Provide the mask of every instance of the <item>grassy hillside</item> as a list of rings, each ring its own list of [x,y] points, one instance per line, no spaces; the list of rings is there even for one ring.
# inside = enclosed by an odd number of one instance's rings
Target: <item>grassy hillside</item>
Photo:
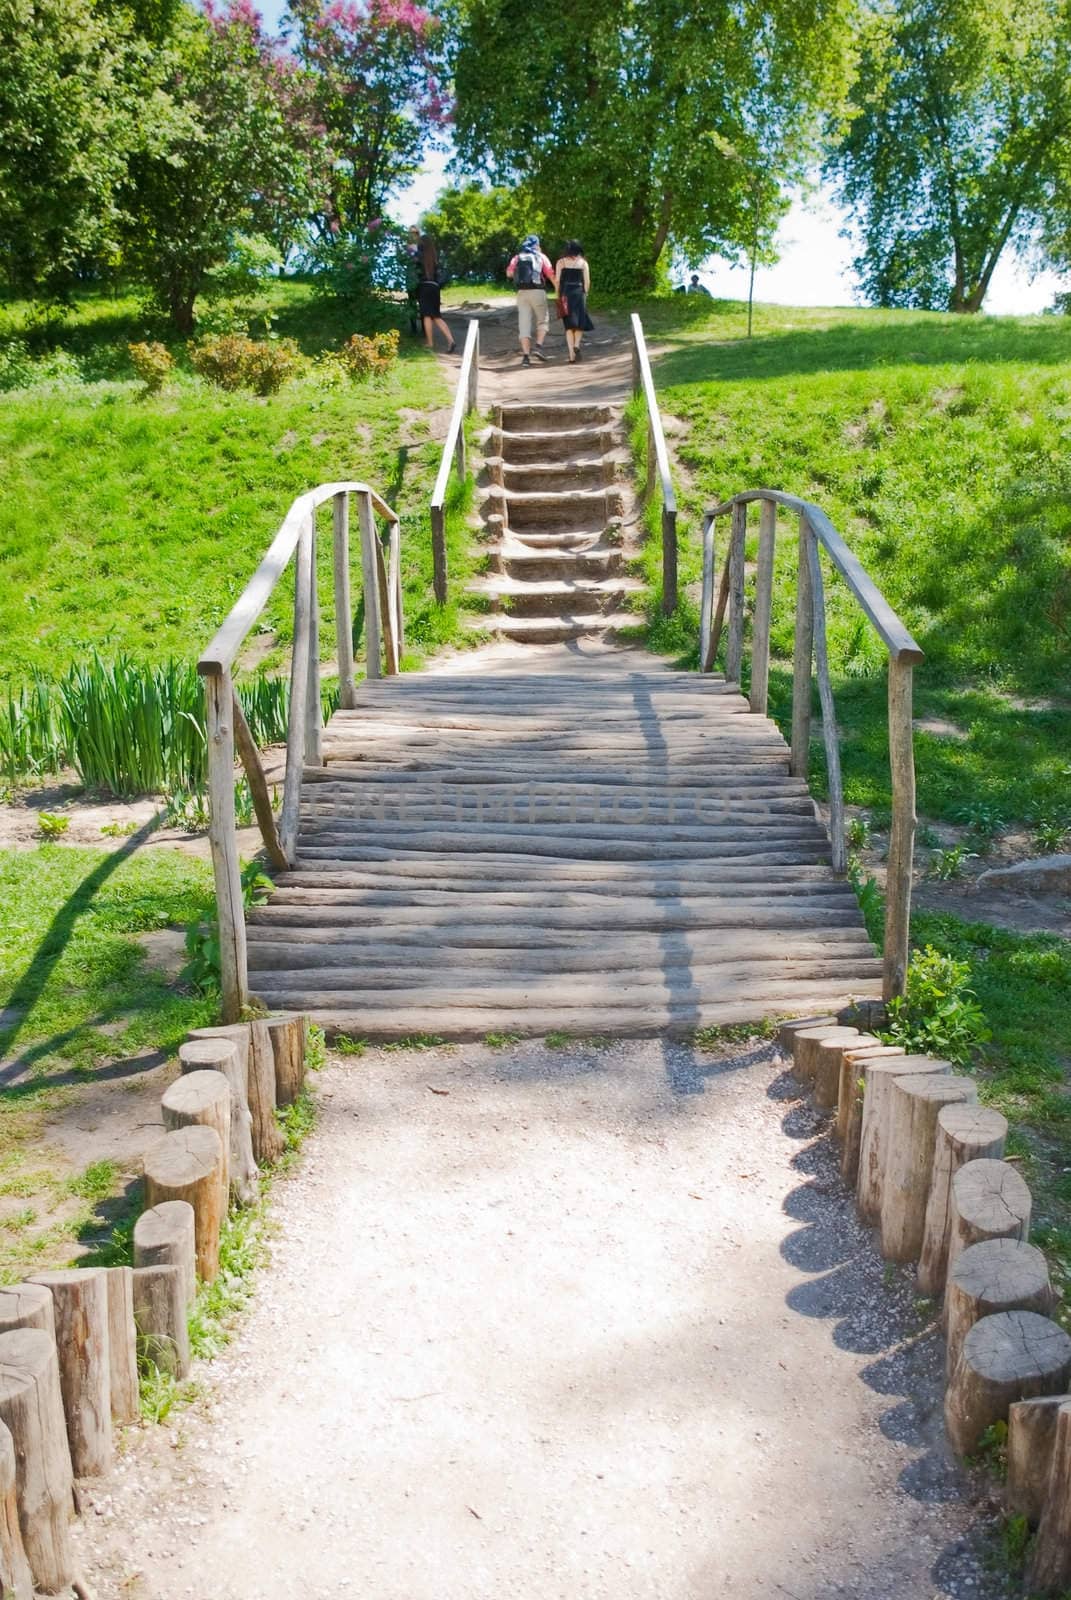
[[[685,579],[698,577],[697,526],[701,509],[742,488],[767,485],[810,497],[825,509],[918,638],[928,657],[917,675],[918,715],[948,725],[945,733],[919,731],[920,810],[950,820],[965,803],[991,806],[1007,822],[1071,809],[1071,319],[1001,319],[834,309],[758,308],[754,339],[745,340],[742,308],[728,303],[663,302],[644,316],[652,337],[664,347],[655,372],[663,408],[682,424],[675,445],[686,479],[682,493],[690,536],[683,564]],[[883,650],[849,595],[833,582],[828,597],[849,801],[878,808],[887,805]],[[795,551],[791,518],[784,517],[778,557],[774,647],[783,662],[791,655]],[[774,672],[772,705],[779,716],[787,714],[787,676]]]
[[[54,331],[28,324],[25,306],[9,306],[0,313],[0,638],[0,684],[22,682],[34,668],[54,676],[93,646],[108,654],[196,656],[246,581],[296,493],[335,475],[367,479],[403,511],[409,641],[417,648],[454,635],[457,613],[433,608],[426,503],[442,447],[432,439],[425,415],[449,403],[448,389],[435,362],[412,339],[403,339],[401,359],[386,378],[330,387],[312,370],[267,398],[215,389],[192,374],[182,345],[171,346],[179,365],[174,379],[158,396],[145,396],[131,369],[127,341],[162,336],[130,299],[93,298]],[[305,284],[283,283],[271,292],[278,334],[296,339],[309,358],[338,348],[354,327],[345,309],[318,302]],[[289,594],[280,589],[266,618],[277,660],[289,635]],[[332,619],[329,546],[321,540],[321,589],[325,642]]]

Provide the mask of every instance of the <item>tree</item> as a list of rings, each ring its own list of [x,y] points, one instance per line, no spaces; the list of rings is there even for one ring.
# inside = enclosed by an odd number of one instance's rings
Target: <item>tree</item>
[[[390,190],[419,170],[426,146],[446,120],[448,107],[440,81],[443,30],[439,21],[411,0],[367,0],[367,5],[345,0],[291,0],[288,30],[293,37],[295,54],[312,75],[317,112],[336,160],[324,223],[332,232],[361,230],[382,214]]]
[[[578,235],[586,245],[597,283],[619,289],[653,286],[668,245],[689,259],[746,252],[755,241],[755,174],[780,203],[762,208],[764,220],[786,209],[785,186],[802,179],[818,148],[824,118],[837,119],[845,98],[851,59],[850,0],[591,0],[581,15],[565,0],[547,0],[537,8],[514,0],[458,0],[460,13],[455,60],[456,143],[467,168],[508,184],[524,182],[544,211],[552,239]]]
[[[148,44],[127,30],[124,15],[102,15],[90,0],[0,0],[0,251],[11,288],[65,299],[82,271],[116,255],[123,217],[121,194],[133,152],[154,136],[152,128],[167,111],[159,100]]]
[[[443,190],[423,219],[423,227],[436,239],[441,255],[452,278],[468,282],[487,282],[502,278],[507,264],[522,239],[530,232],[542,233],[545,229],[542,215],[525,189],[485,188],[474,181],[460,187]]]
[[[324,197],[330,153],[311,117],[308,86],[297,62],[265,34],[249,0],[231,0],[224,11],[209,5],[203,17],[183,6],[165,52],[164,84],[172,108],[164,146],[133,163],[129,207],[133,222],[127,242],[127,260],[148,283],[178,332],[189,335],[194,325],[196,302],[213,272],[227,261],[238,237],[266,235],[281,249]]]
[[[1071,59],[1071,13],[1065,0],[904,0],[897,10],[885,3],[868,14],[862,32],[854,121],[829,165],[862,245],[855,263],[866,296],[877,305],[980,311],[999,259],[1008,246],[1021,251],[1039,243],[1045,226],[1069,210],[1060,200],[1069,159],[1071,106],[1066,90]]]

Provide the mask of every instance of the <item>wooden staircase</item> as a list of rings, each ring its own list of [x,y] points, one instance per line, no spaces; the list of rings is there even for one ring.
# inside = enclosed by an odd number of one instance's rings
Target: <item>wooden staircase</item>
[[[468,590],[489,603],[491,615],[480,619],[479,628],[519,642],[544,643],[612,633],[637,624],[638,618],[626,604],[644,585],[625,571],[624,526],[631,493],[622,474],[627,458],[620,421],[608,405],[512,405],[496,407],[495,423],[485,440],[488,487],[482,507],[489,534],[490,574],[471,583]]]
[[[609,651],[606,664],[499,675],[416,675],[359,684],[355,709],[336,713],[324,734],[325,766],[305,768],[295,868],[280,875],[271,903],[248,914],[250,989],[270,1006],[303,1009],[334,1030],[381,1041],[422,1033],[463,1041],[493,1032],[649,1035],[820,1009],[881,995],[880,969],[849,885],[831,871],[829,842],[803,781],[788,775],[788,749],[776,727],[719,677],[626,667]]]

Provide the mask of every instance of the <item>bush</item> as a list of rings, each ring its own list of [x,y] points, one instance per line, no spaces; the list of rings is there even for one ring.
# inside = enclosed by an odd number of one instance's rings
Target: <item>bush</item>
[[[128,350],[136,375],[144,383],[147,394],[159,392],[173,371],[174,361],[166,346],[156,341],[128,344]]]
[[[397,359],[399,347],[399,334],[397,329],[392,329],[387,332],[366,336],[354,333],[337,354],[337,360],[350,377],[359,381],[371,376],[386,373]]]
[[[288,339],[269,342],[257,341],[240,334],[230,334],[204,340],[190,349],[190,359],[195,371],[204,379],[228,391],[249,388],[261,395],[276,393],[298,369],[300,353],[296,342]]]
[[[984,1015],[968,982],[970,971],[969,963],[941,953],[929,945],[913,954],[908,970],[905,996],[893,999],[889,1004],[890,1024],[882,1039],[902,1046],[909,1053],[929,1054],[958,1064],[965,1063],[974,1047],[991,1037]]]
[[[0,392],[24,388],[31,386],[35,375],[34,366],[29,348],[25,340],[16,337],[6,340],[0,347]]]

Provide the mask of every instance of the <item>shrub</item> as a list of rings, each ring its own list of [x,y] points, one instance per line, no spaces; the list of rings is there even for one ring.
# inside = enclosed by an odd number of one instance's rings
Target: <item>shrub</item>
[[[349,376],[357,381],[387,372],[397,359],[399,347],[399,334],[397,328],[369,336],[354,333],[338,353],[337,360]]]
[[[136,375],[144,384],[147,393],[158,393],[172,373],[174,366],[173,358],[165,346],[157,341],[128,343],[128,350]]]
[[[908,1053],[930,1054],[959,1064],[966,1062],[973,1048],[991,1037],[984,1015],[968,983],[970,964],[940,953],[928,944],[924,949],[913,953],[908,971],[905,995],[889,1002],[890,1025],[882,1038],[891,1043],[902,1045]]]
[[[28,387],[32,384],[35,374],[34,366],[29,348],[25,340],[18,338],[11,338],[0,344],[0,392]]]
[[[228,334],[204,340],[190,349],[190,359],[195,371],[206,380],[228,391],[249,388],[262,395],[274,393],[297,371],[300,357],[297,344],[294,340],[257,341],[240,334]]]

